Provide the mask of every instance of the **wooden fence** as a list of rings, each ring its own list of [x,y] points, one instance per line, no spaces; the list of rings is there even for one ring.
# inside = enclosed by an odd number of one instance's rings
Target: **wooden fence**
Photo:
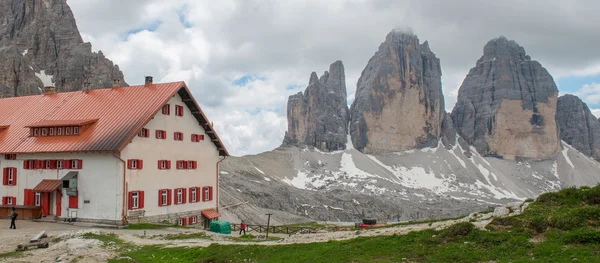
[[[299,233],[304,234],[316,233],[316,229],[308,227],[300,227],[278,226],[268,226],[269,233],[293,234]],[[261,233],[265,233],[267,229],[267,225],[250,225],[246,224],[246,233],[252,232]],[[242,225],[238,224],[231,224],[231,231],[236,233],[240,231]]]

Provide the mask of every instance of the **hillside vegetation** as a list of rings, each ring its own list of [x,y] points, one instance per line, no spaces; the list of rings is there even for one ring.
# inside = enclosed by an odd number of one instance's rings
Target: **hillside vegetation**
[[[404,235],[369,237],[361,237],[349,240],[318,243],[267,246],[261,245],[224,245],[214,244],[206,248],[168,247],[160,246],[142,246],[122,254],[123,258],[111,262],[490,262],[600,262],[600,186],[593,187],[569,188],[553,193],[542,194],[525,212],[517,216],[495,219],[483,230],[477,229],[470,222],[460,223],[439,231],[433,230],[414,232]]]

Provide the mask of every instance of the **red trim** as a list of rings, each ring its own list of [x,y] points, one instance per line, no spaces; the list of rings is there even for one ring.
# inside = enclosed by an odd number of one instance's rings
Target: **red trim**
[[[165,115],[170,115],[170,104],[165,104],[164,106],[163,104],[162,110],[162,114]]]
[[[175,115],[178,116],[183,116],[184,114],[184,107],[180,105],[175,105]]]
[[[74,196],[69,196],[68,205],[69,205],[68,208],[78,208],[78,195]]]

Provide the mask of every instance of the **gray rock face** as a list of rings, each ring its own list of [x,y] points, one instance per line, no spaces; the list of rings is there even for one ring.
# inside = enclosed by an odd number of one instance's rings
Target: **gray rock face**
[[[477,61],[477,65],[471,69],[460,88],[457,103],[451,114],[454,125],[459,135],[483,154],[511,159],[518,158],[546,159],[558,152],[561,148],[555,119],[557,95],[558,91],[551,75],[536,61],[531,60],[523,48],[513,41],[501,37],[490,41],[485,45],[483,56]]]
[[[45,75],[51,76],[57,91],[69,91],[82,89],[86,76],[91,88],[111,87],[114,79],[119,79],[122,86],[126,86],[122,71],[100,52],[96,53],[91,52],[91,43],[84,43],[77,28],[74,17],[65,0],[2,0],[0,4],[0,63],[0,96],[18,96],[36,94],[40,93],[39,89],[50,83],[50,79],[43,81]]]
[[[355,99],[351,108],[351,114],[350,133],[354,147],[364,153],[382,153],[407,150],[429,146],[436,145],[441,135],[441,128],[444,115],[444,100],[441,87],[441,76],[440,61],[430,49],[427,42],[420,44],[417,36],[396,31],[392,31],[388,35],[375,54],[369,61],[358,81]]]
[[[600,161],[600,122],[591,112],[585,103],[581,99],[576,96],[567,94],[558,98],[556,118],[560,132],[560,138],[582,153],[595,159]]]
[[[337,61],[330,65],[330,69],[319,78],[315,72],[311,74],[308,86],[303,95],[301,92],[289,97],[287,108],[288,129],[285,135],[283,145],[306,145],[313,146],[321,150],[326,151],[342,150],[346,148],[347,136],[348,109],[346,100],[347,96],[345,82],[345,78],[344,67],[341,61]]]

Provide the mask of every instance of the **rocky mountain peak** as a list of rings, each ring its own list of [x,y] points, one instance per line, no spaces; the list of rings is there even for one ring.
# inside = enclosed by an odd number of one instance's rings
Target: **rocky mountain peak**
[[[78,90],[83,87],[84,82],[89,82],[89,88],[111,87],[114,79],[119,79],[122,86],[127,86],[122,71],[100,52],[94,54],[90,43],[84,43],[77,28],[75,19],[72,12],[67,4],[66,0],[37,0],[33,1],[11,0],[0,1],[0,53],[3,59],[0,63],[0,96],[17,96],[37,94],[44,85],[43,81],[50,80],[55,85],[57,91],[69,91]]]
[[[379,153],[400,151],[436,145],[441,135],[441,126],[444,115],[444,100],[441,87],[441,74],[440,61],[430,49],[428,43],[419,44],[419,40],[416,35],[394,30],[386,36],[385,41],[380,45],[379,49],[369,61],[358,81],[355,99],[351,108],[351,115],[350,132],[355,148],[365,153]]]
[[[312,146],[324,151],[345,150],[347,139],[348,109],[346,100],[347,96],[345,82],[345,78],[344,67],[341,61],[337,61],[330,65],[329,71],[325,71],[323,75],[319,78],[315,72],[311,73],[308,86],[303,94],[300,92],[289,97],[287,107],[288,130],[285,135],[283,145],[305,145]]]
[[[455,126],[459,135],[476,148],[482,154],[512,159],[517,158],[545,159],[550,157],[560,150],[560,142],[555,118],[558,90],[551,75],[543,68],[539,62],[531,60],[523,48],[514,41],[510,41],[503,36],[489,41],[484,48],[483,56],[478,60],[476,66],[472,68],[460,87],[457,103],[451,114]]]
[[[567,94],[558,98],[556,117],[560,133],[560,138],[582,153],[595,159],[600,161],[600,122],[592,113],[586,104],[577,96]]]

